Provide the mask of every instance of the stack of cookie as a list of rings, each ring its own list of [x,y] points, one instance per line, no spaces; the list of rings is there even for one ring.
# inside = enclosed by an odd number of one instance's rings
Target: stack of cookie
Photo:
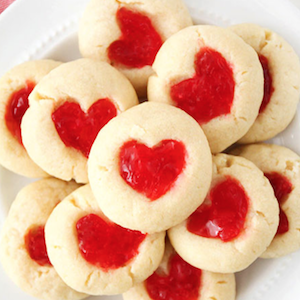
[[[235,299],[235,284],[234,273],[245,269],[259,257],[272,258],[285,255],[300,248],[300,157],[290,150],[276,145],[258,144],[239,146],[233,145],[261,142],[273,137],[286,128],[295,115],[299,98],[300,74],[299,59],[290,45],[274,32],[252,24],[240,24],[227,29],[203,25],[194,26],[182,0],[138,1],[91,0],[80,23],[79,42],[83,58],[68,64],[46,60],[25,63],[12,69],[0,79],[0,163],[8,169],[25,176],[43,179],[23,188],[14,202],[2,230],[0,252],[2,265],[15,283],[28,293],[42,299],[82,299],[90,295],[111,295],[123,293],[124,299],[160,300]],[[147,103],[138,102],[147,95]]]

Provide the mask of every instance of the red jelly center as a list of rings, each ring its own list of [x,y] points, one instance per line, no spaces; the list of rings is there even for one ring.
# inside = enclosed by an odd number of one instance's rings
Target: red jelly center
[[[27,234],[25,236],[25,244],[27,251],[29,254],[32,260],[33,260],[42,266],[52,266],[50,261],[48,257],[45,240],[44,230],[44,226],[38,226],[40,227],[35,227],[29,230]]]
[[[151,148],[134,140],[125,143],[120,150],[120,174],[127,184],[137,191],[144,194],[148,198],[151,200],[156,200],[168,192],[174,184],[176,180],[185,167],[185,159],[186,151],[183,143],[173,140],[164,140],[159,144]]]
[[[235,86],[232,68],[221,54],[209,48],[205,47],[200,50],[195,59],[195,67],[196,73],[194,77],[180,82],[172,86],[170,92],[171,97],[175,103],[175,105],[183,110],[193,117],[199,124],[204,124],[217,117],[229,114],[233,103]]]
[[[80,151],[88,158],[91,147],[97,135],[104,125],[106,125],[111,119],[117,115],[117,110],[113,103],[108,99],[100,99],[92,105],[86,113],[82,111],[79,104],[74,102],[66,102],[55,110],[52,114],[52,119],[59,135],[64,144],[68,147],[72,147]]]
[[[199,297],[199,292],[201,281],[201,275],[202,271],[190,265],[186,262],[176,253],[169,261],[169,274],[160,274],[156,272],[147,279],[145,283],[147,291],[151,299],[158,300],[197,300]]]
[[[123,7],[118,10],[116,17],[122,34],[120,38],[109,46],[108,51],[109,59],[114,63],[123,65],[132,68],[141,68],[147,65],[152,65],[154,61],[155,57],[163,42],[160,36],[154,28],[149,18],[141,13],[131,11],[124,7]]]
[[[100,217],[94,214],[90,214],[82,218],[77,222],[76,226],[80,251],[85,260],[94,265],[105,270],[118,268],[124,266],[139,253],[139,246],[145,240],[146,235],[138,231],[134,231],[121,227],[114,223],[109,223],[105,221]]]
[[[21,132],[21,122],[24,115],[29,106],[28,98],[35,86],[35,84],[31,82],[26,82],[26,86],[18,91],[14,92],[11,96],[8,102],[6,107],[5,118],[6,125],[11,134],[18,140],[21,145],[23,145],[22,141]]]
[[[265,56],[261,55],[259,55],[259,59],[261,63],[263,69],[264,77],[264,94],[262,103],[260,108],[259,113],[262,113],[265,109],[269,103],[271,99],[271,97],[274,91],[274,88],[272,84],[272,77],[269,69],[269,65],[268,60]]]
[[[207,199],[205,199],[212,203],[209,205],[205,203],[198,208],[189,218],[187,222],[187,228],[191,233],[208,238],[220,238],[222,241],[227,242],[232,240],[238,236],[244,227],[246,217],[248,210],[248,206],[249,200],[242,186],[235,178],[227,177],[226,179],[213,187],[210,192]]]
[[[279,218],[280,218],[278,229],[276,234],[282,234],[288,232],[289,228],[289,222],[287,217],[285,213],[282,209],[281,206],[286,200],[288,195],[291,193],[292,189],[292,185],[290,181],[284,176],[278,173],[274,172],[272,173],[266,173],[265,176],[267,177],[271,184],[274,190],[275,196],[277,199],[279,204],[280,210]]]

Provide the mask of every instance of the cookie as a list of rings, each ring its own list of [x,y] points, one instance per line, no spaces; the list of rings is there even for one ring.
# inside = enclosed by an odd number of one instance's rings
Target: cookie
[[[23,118],[22,125],[23,142],[30,156],[40,167],[53,176],[67,181],[73,178],[80,183],[88,182],[87,173],[87,159],[93,142],[99,131],[109,120],[132,106],[139,104],[135,91],[127,79],[120,73],[108,64],[87,59],[81,59],[64,64],[54,70],[41,80],[29,97],[30,105]]]
[[[30,159],[23,145],[20,126],[22,118],[28,107],[28,97],[35,86],[41,79],[53,69],[60,65],[60,63],[52,60],[41,60],[39,61],[33,61],[24,63],[13,68],[0,78],[0,138],[1,142],[0,153],[0,164],[9,170],[24,176],[36,178],[41,177],[46,177],[49,176]]]
[[[81,53],[84,57],[92,58],[104,61],[110,63],[125,75],[132,83],[140,97],[146,97],[147,83],[149,77],[153,72],[152,65],[158,50],[166,39],[175,33],[184,28],[192,25],[192,20],[186,7],[182,0],[154,0],[144,0],[136,1],[128,0],[120,1],[108,0],[104,1],[98,0],[92,0],[89,3],[80,22],[79,31],[79,45]]]
[[[214,272],[227,273],[232,273],[240,271],[246,268],[264,252],[271,242],[277,230],[279,219],[279,208],[272,187],[261,171],[252,163],[244,158],[223,154],[218,154],[213,159],[214,164],[212,185],[204,203],[185,221],[168,231],[168,235],[173,246],[180,256],[193,266]]]
[[[300,65],[298,56],[290,45],[280,36],[269,29],[263,28],[254,24],[238,24],[229,28],[238,35],[248,44],[254,48],[258,55],[264,71],[264,93],[263,100],[260,107],[259,114],[256,120],[245,136],[240,139],[239,143],[245,144],[263,141],[271,138],[284,130],[292,120],[296,113],[300,92]]]
[[[256,52],[239,37],[230,30],[208,25],[199,25],[184,29],[167,40],[157,54],[153,67],[155,74],[150,77],[148,87],[148,101],[170,104],[182,109],[193,117],[201,126],[206,135],[213,153],[221,152],[241,138],[249,129],[256,119],[263,94],[263,73]]]
[[[280,221],[275,238],[267,249],[261,256],[263,258],[273,258],[283,256],[299,249],[300,247],[300,234],[299,230],[300,226],[300,218],[299,214],[300,208],[300,157],[292,151],[284,147],[276,145],[256,144],[257,145],[252,145],[240,147],[232,151],[233,154],[241,156],[253,162],[265,175],[269,180],[273,188],[280,207]]]
[[[79,291],[93,295],[103,295],[118,294],[130,289],[133,285],[146,279],[158,266],[163,256],[165,232],[149,235],[123,228],[110,221],[101,211],[88,184],[74,192],[58,205],[51,215],[45,227],[46,242],[49,256],[59,275],[68,285]]]
[[[52,178],[38,181],[31,184],[21,190],[12,205],[1,232],[0,255],[2,265],[9,276],[20,288],[29,294],[40,299],[47,300],[59,299],[62,300],[84,299],[87,295],[76,292],[65,284],[52,266],[47,253],[44,236],[44,227],[49,216],[56,205],[69,194],[79,186],[73,182],[65,182]]]
[[[88,164],[89,179],[95,196],[102,210],[111,220],[120,225],[135,230],[151,233],[165,230],[181,222],[191,214],[203,201],[210,185],[212,168],[211,155],[206,138],[201,129],[195,121],[181,110],[166,104],[145,102],[127,111],[110,122],[99,134],[92,148]]]
[[[193,299],[210,300],[214,299],[223,300],[234,300],[236,292],[235,289],[235,279],[234,274],[220,274],[198,269],[190,265],[181,258],[174,250],[169,243],[167,243],[164,257],[159,267],[154,274],[142,283],[138,284],[122,295],[124,300],[159,300],[163,299],[186,300]]]

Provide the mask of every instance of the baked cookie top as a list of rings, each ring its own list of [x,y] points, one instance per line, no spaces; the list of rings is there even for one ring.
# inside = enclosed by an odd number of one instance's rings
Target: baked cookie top
[[[108,219],[101,211],[88,184],[71,194],[55,208],[48,221],[45,228],[46,243],[50,259],[62,279],[70,286],[79,291],[94,295],[103,295],[118,294],[130,289],[133,285],[146,279],[158,266],[163,256],[165,241],[165,232],[150,235],[120,227]]]
[[[261,256],[264,258],[273,258],[283,256],[299,249],[300,247],[300,234],[299,230],[300,226],[300,218],[299,214],[300,208],[300,157],[295,153],[289,149],[278,145],[258,144],[235,148],[232,152],[233,154],[241,156],[253,162],[265,175],[269,180],[273,188],[280,207],[280,220],[276,235],[268,248]]]
[[[254,24],[238,24],[229,28],[238,35],[257,52],[264,71],[264,95],[257,119],[245,136],[238,142],[244,144],[263,141],[273,137],[285,129],[292,120],[296,113],[300,92],[300,66],[299,59],[292,47],[280,36],[269,29],[264,28]]]
[[[56,299],[67,300],[82,299],[88,296],[77,292],[66,285],[58,275],[52,265],[47,254],[44,236],[44,227],[49,216],[56,205],[79,186],[73,182],[66,183],[57,179],[50,178],[35,182],[27,186],[20,191],[12,205],[1,232],[0,255],[2,265],[9,276],[21,289],[33,296],[45,300],[51,300]]]
[[[207,271],[198,269],[190,265],[186,262],[177,254],[168,241],[167,240],[165,253],[162,261],[156,272],[143,282],[135,286],[123,295],[123,300],[159,300],[164,299],[183,300],[198,299],[207,300],[211,299],[226,300],[235,300],[235,279],[234,274],[226,274],[214,273]],[[163,294],[165,298],[161,298]]]
[[[24,147],[22,142],[21,127],[21,122],[24,114],[29,106],[28,97],[37,83],[53,69],[60,65],[60,62],[49,60],[40,60],[38,61],[32,61],[24,63],[13,68],[0,78],[0,138],[1,142],[0,153],[0,164],[10,170],[21,175],[29,177],[47,177],[48,175],[32,161]]]
[[[152,102],[160,102],[170,104],[182,109],[193,117],[201,126],[206,135],[213,153],[221,152],[242,137],[248,130],[256,119],[263,94],[263,75],[262,68],[255,51],[238,36],[228,29],[205,25],[198,25],[181,30],[166,41],[157,54],[153,67],[155,74],[150,77],[148,87],[148,99]]]
[[[245,269],[264,252],[271,242],[277,230],[279,219],[279,207],[270,184],[261,171],[252,163],[244,158],[223,154],[219,154],[214,157],[213,178],[210,190],[203,204],[185,221],[168,231],[168,235],[173,246],[181,257],[192,265],[196,267],[214,272],[233,273]]]
[[[139,104],[135,91],[127,79],[120,73],[108,64],[103,62],[98,62],[88,59],[81,59],[61,65],[51,72],[37,85],[29,97],[30,105],[24,116],[22,123],[23,142],[30,156],[40,167],[53,176],[65,180],[70,180],[74,178],[77,182],[84,183],[88,181],[87,174],[87,159],[93,142],[101,128],[112,118],[134,105]]]
[[[148,102],[137,106],[131,109],[109,122],[99,134],[92,148],[88,164],[89,179],[95,196],[101,208],[106,215],[117,224],[132,229],[150,233],[165,230],[181,222],[191,214],[203,201],[210,185],[212,165],[210,150],[206,138],[196,121],[179,109],[165,104]]]
[[[147,84],[148,78],[153,72],[151,67],[158,51],[164,41],[173,34],[186,27],[192,25],[192,20],[186,7],[182,0],[161,0],[157,1],[149,0],[134,1],[130,0],[119,1],[111,0],[102,1],[96,0],[91,0],[87,6],[80,23],[79,30],[79,44],[82,56],[101,60],[110,63],[121,71],[131,82],[135,88],[139,96],[146,97]]]

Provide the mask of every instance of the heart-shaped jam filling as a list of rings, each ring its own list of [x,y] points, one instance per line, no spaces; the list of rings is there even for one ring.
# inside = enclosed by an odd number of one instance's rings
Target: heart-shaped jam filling
[[[226,179],[215,185],[211,190],[204,204],[203,204],[191,215],[187,221],[187,228],[191,233],[208,238],[220,238],[222,241],[227,242],[232,240],[238,236],[244,228],[245,221],[248,210],[249,200],[241,184],[235,179],[227,176]]]
[[[171,256],[168,263],[169,270],[169,274],[162,274],[157,271],[146,280],[145,286],[149,295],[151,299],[156,300],[195,300],[199,299],[200,290],[201,282],[201,275],[202,271],[190,265],[186,262],[177,254]]]
[[[259,55],[259,59],[263,69],[264,77],[264,94],[262,103],[260,107],[259,113],[261,113],[265,110],[271,99],[271,97],[274,91],[274,88],[272,82],[272,77],[270,72],[268,59],[264,56],[263,55]]]
[[[163,42],[160,36],[154,28],[149,18],[141,13],[132,11],[122,6],[117,12],[116,17],[122,34],[120,38],[109,46],[108,51],[108,57],[116,65],[120,64],[130,68],[141,68],[145,66],[153,64],[155,57]]]
[[[207,47],[203,47],[197,54],[195,58],[195,69],[196,73],[193,78],[188,79],[171,86],[170,94],[177,107],[180,108],[190,115],[200,124],[204,124],[217,117],[230,114],[234,98],[235,84],[232,67],[220,53]]]
[[[48,256],[46,247],[44,230],[44,226],[38,226],[30,229],[25,236],[25,246],[29,254],[30,258],[42,266],[52,266]]]
[[[10,132],[18,141],[23,146],[22,140],[21,133],[21,122],[24,115],[26,111],[29,107],[29,103],[28,98],[35,86],[35,84],[31,82],[26,82],[26,86],[23,88],[13,93],[10,98],[8,102],[6,107],[5,118],[6,126]]]
[[[182,173],[186,163],[185,159],[186,151],[184,143],[173,140],[164,140],[154,147],[150,148],[145,145],[134,140],[126,142],[121,148],[119,156],[120,162],[120,174],[127,184],[131,186],[135,190],[143,194],[151,200],[155,200],[166,194],[171,189],[179,175]]]
[[[273,188],[276,197],[278,201],[280,210],[279,219],[280,219],[278,229],[276,235],[281,234],[288,232],[289,228],[289,222],[287,217],[284,211],[282,210],[281,205],[286,201],[288,196],[291,192],[293,188],[293,187],[290,181],[284,176],[278,173],[274,172],[272,173],[265,173],[266,178],[267,177],[271,184]]]
[[[79,247],[81,254],[85,260],[94,265],[105,270],[114,269],[122,267],[129,263],[139,252],[139,246],[145,240],[146,235],[138,231],[135,231],[124,228],[114,223],[110,223],[104,220],[100,217],[94,214],[90,214],[78,220],[76,225]]]
[[[83,112],[79,104],[74,102],[66,102],[55,110],[52,114],[52,119],[59,135],[64,144],[68,147],[72,147],[80,151],[88,158],[92,145],[97,135],[104,125],[106,125],[111,119],[117,115],[117,110],[113,103],[109,99],[105,98],[106,99],[101,99],[96,102],[89,108],[87,112]]]

